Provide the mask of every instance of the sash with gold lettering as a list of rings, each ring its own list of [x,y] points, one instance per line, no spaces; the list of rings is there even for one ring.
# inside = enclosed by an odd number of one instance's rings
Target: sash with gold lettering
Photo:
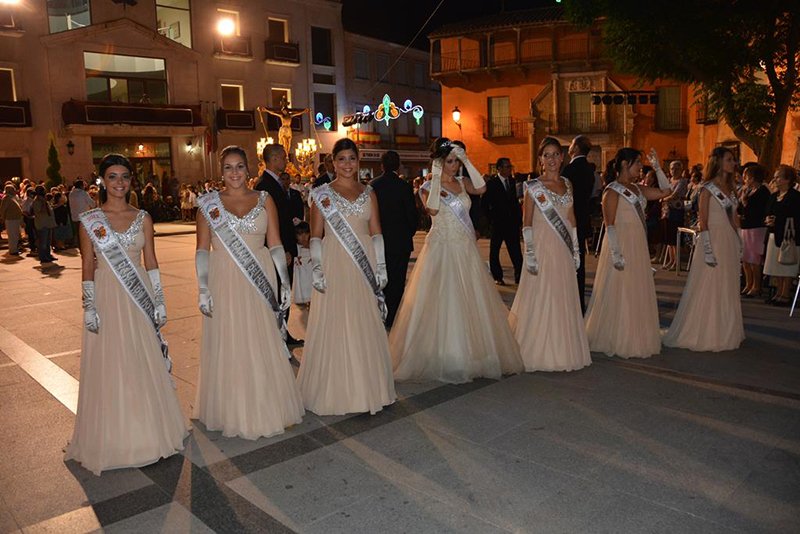
[[[281,307],[280,303],[261,265],[251,250],[232,225],[217,191],[212,191],[198,198],[198,205],[212,231],[216,234],[225,249],[271,311],[275,314],[277,325],[283,339],[287,338],[287,327],[285,319],[285,307]],[[288,348],[284,347],[288,353]]]
[[[388,311],[383,293],[380,288],[366,252],[363,245],[355,232],[339,209],[331,191],[330,184],[325,184],[312,190],[311,196],[315,204],[336,237],[361,272],[368,286],[373,292],[377,300],[379,311],[382,321],[385,321]]]
[[[475,230],[468,210],[457,195],[442,187],[440,191],[441,202],[451,210],[463,227],[471,239],[475,239]],[[424,190],[430,193],[431,183],[429,179],[420,187],[420,191]],[[459,183],[463,186],[463,182],[459,179]]]
[[[613,181],[606,188],[614,191],[631,204],[639,217],[646,235],[647,235],[647,228],[646,217],[640,201],[640,195],[636,195],[629,189],[620,183]]]
[[[96,254],[102,255],[125,290],[133,301],[149,320],[159,341],[167,372],[171,372],[172,363],[168,351],[168,345],[161,333],[155,317],[155,303],[149,292],[137,267],[130,258],[118,239],[116,234],[102,210],[98,208],[83,213],[79,216],[82,224],[92,241]]]
[[[717,185],[711,182],[707,182],[701,186],[707,189],[727,214],[732,227],[736,230],[733,216],[734,210],[734,201],[729,197],[725,195]]]
[[[538,207],[551,228],[563,241],[571,255],[578,249],[574,245],[570,231],[567,223],[556,208],[549,196],[544,185],[536,178],[525,183],[526,191],[529,193],[535,204]]]

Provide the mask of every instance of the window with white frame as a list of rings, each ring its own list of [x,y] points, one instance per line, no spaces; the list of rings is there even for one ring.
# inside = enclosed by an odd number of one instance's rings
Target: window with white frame
[[[241,35],[240,19],[240,15],[238,11],[231,10],[219,8],[217,10],[219,20],[226,19],[230,19],[234,24],[234,35],[238,36]]]
[[[273,43],[288,43],[289,41],[288,20],[270,17],[268,20],[268,40]]]
[[[192,48],[191,31],[191,9],[190,0],[156,0],[157,29],[158,33],[189,48]]]
[[[49,22],[50,34],[82,28],[91,25],[90,8],[90,0],[47,0],[46,4]]]
[[[222,109],[231,110],[244,110],[243,93],[243,86],[235,84],[221,84],[221,97]]]
[[[287,107],[291,107],[291,89],[285,88],[271,88],[270,92],[271,102],[271,106],[277,108],[281,106],[283,100],[285,99]]]
[[[0,101],[16,101],[17,99],[13,70],[8,68],[0,68]]]

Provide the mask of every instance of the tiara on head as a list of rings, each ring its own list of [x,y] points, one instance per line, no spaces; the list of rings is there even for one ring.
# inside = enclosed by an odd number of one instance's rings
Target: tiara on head
[[[448,139],[449,140],[445,140],[441,145],[440,148],[446,148],[452,145],[452,141]]]

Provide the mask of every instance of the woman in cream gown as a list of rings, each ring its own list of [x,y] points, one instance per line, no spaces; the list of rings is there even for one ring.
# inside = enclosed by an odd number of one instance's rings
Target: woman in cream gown
[[[110,469],[148,465],[182,450],[188,433],[152,322],[130,297],[100,252],[96,252],[89,236],[81,224],[80,235],[83,276],[84,329],[82,343],[78,406],[73,436],[66,450],[65,460],[74,459],[96,475]],[[155,251],[153,225],[148,214],[130,206],[126,200],[131,182],[132,166],[124,156],[109,153],[100,163],[99,170],[107,196],[102,209],[118,240],[139,272],[141,278],[156,304],[156,317],[162,326],[167,320]],[[141,265],[142,254],[147,272]]]
[[[737,349],[745,337],[744,333],[739,289],[740,283],[741,241],[735,223],[735,217],[728,215],[709,187],[716,189],[730,201],[731,214],[735,213],[736,201],[733,175],[735,168],[735,160],[732,152],[723,146],[712,151],[704,173],[704,180],[699,200],[699,220],[700,232],[688,278],[675,317],[663,341],[665,346],[689,349],[695,351],[722,351]]]
[[[316,204],[315,192],[327,192],[361,243],[380,288],[386,284],[386,269],[377,200],[372,188],[361,185],[358,180],[358,149],[350,139],[341,139],[332,147],[333,162],[336,169],[336,180],[312,190],[310,247],[312,260],[313,291],[307,330],[307,335],[298,380],[305,407],[317,415],[337,415],[366,412],[374,414],[395,401],[396,397],[386,334],[376,296],[359,268],[341,243]]]
[[[568,249],[564,241],[551,227],[532,196],[536,193],[526,183],[523,236],[525,243],[525,268],[509,317],[509,323],[519,345],[526,371],[573,371],[592,364],[581,308],[575,271],[580,261],[573,208],[572,186],[569,180],[560,176],[562,157],[560,141],[548,136],[541,142],[538,152],[543,174],[538,180],[552,204],[566,223],[572,239],[573,249]]]
[[[208,430],[222,431],[223,436],[255,439],[283,433],[286,427],[300,423],[304,414],[303,405],[275,314],[239,267],[216,233],[212,231],[204,214],[197,217],[197,251],[196,255],[201,311],[204,315],[199,380],[192,416],[203,423]],[[228,147],[222,151],[220,157],[225,189],[219,196],[219,205],[261,266],[271,286],[282,303],[287,305],[289,296],[283,292],[278,296],[276,270],[288,281],[288,270],[278,231],[277,209],[266,192],[257,192],[246,187],[249,176],[246,155],[240,147]],[[264,247],[265,236],[270,249]],[[288,283],[282,285],[288,292]]]
[[[590,350],[624,358],[645,358],[661,352],[661,341],[658,308],[645,226],[638,212],[645,209],[647,201],[660,199],[670,194],[669,183],[659,164],[658,157],[653,150],[650,161],[657,173],[660,189],[635,184],[642,164],[640,151],[630,148],[622,148],[607,166],[607,175],[618,184],[606,187],[602,200],[603,217],[606,228],[591,297],[586,314],[586,327]],[[627,199],[634,199],[642,209],[638,210]]]
[[[437,139],[434,149],[434,177],[429,191],[423,190],[423,198],[433,219],[433,225],[427,237],[400,305],[390,336],[390,342],[395,378],[399,380],[435,380],[452,383],[465,383],[476,377],[499,378],[502,374],[518,373],[524,370],[517,344],[507,324],[508,311],[496,289],[476,246],[474,231],[467,230],[449,207],[433,202],[439,198],[438,189],[444,189],[457,196],[468,214],[470,203],[469,194],[481,194],[486,188],[482,178],[469,161],[463,150],[445,138]],[[462,161],[470,174],[469,182],[455,176]]]

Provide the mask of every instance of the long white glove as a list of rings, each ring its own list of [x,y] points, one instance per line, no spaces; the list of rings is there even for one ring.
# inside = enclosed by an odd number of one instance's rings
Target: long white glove
[[[432,179],[426,206],[429,210],[438,211],[440,206],[441,180],[442,166],[442,159],[434,159],[432,165]]]
[[[452,152],[464,165],[472,184],[475,189],[479,189],[485,186],[486,184],[481,174],[468,158],[463,148],[457,145],[453,148]]]
[[[536,260],[533,241],[533,229],[529,226],[525,226],[522,230],[524,245],[526,271],[533,275],[538,275],[539,268],[537,258]]]
[[[712,267],[717,267],[717,260],[713,252],[713,251],[710,239],[710,235],[708,231],[704,231],[699,234],[701,243],[703,247],[704,255],[704,260],[706,264]]]
[[[571,231],[573,257],[575,265],[575,269],[578,270],[581,265],[580,253],[578,237],[576,228],[572,226]]]
[[[385,288],[388,282],[388,276],[386,264],[384,242],[382,234],[377,234],[372,236],[372,240],[375,251],[376,259],[376,277],[379,287],[381,290]]]
[[[82,281],[82,306],[84,310],[84,325],[89,332],[96,334],[99,332],[99,326],[100,322],[98,314],[95,307],[95,281]]]
[[[199,308],[201,312],[208,317],[212,317],[213,307],[213,300],[208,286],[209,266],[209,260],[210,254],[208,250],[197,250],[195,259],[199,290]]]
[[[154,294],[155,310],[155,319],[159,328],[163,326],[167,321],[167,314],[165,304],[165,300],[162,283],[160,277],[160,272],[158,268],[147,271],[149,279],[150,279]]]
[[[616,227],[613,225],[607,227],[606,231],[607,231],[609,243],[611,247],[612,261],[614,268],[620,271],[623,271],[625,266],[625,260],[621,253],[617,236]]]
[[[280,309],[285,310],[291,306],[291,287],[289,279],[288,267],[286,259],[286,253],[282,244],[269,249],[271,256],[280,280]]]
[[[322,263],[322,243],[320,238],[311,238],[310,243],[310,250],[312,261],[312,286],[321,293],[324,293],[327,287],[327,283],[324,275]]]
[[[662,190],[667,190],[672,189],[670,185],[669,180],[661,167],[657,152],[654,148],[651,148],[650,154],[647,155],[648,160],[656,173],[657,178],[659,187]]]

